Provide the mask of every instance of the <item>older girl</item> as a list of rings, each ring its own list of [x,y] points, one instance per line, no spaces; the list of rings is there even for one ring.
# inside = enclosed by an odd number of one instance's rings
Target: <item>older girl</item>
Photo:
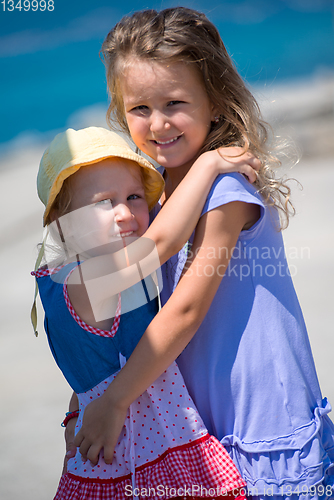
[[[163,166],[166,185],[160,206],[163,213],[165,203],[201,153],[222,146],[238,146],[259,156],[263,165],[254,187],[238,174],[222,175],[214,182],[194,233],[186,249],[168,261],[164,267],[163,308],[151,323],[125,367],[112,383],[104,396],[87,407],[82,428],[74,440],[83,455],[94,461],[103,446],[106,459],[110,461],[129,406],[176,357],[191,395],[207,427],[226,447],[247,483],[250,495],[260,497],[303,499],[331,497],[334,480],[334,428],[328,416],[331,407],[321,394],[304,321],[286,261],[280,228],[279,213],[283,225],[287,223],[290,191],[283,181],[275,178],[273,169],[280,162],[269,152],[266,126],[260,117],[256,102],[233,66],[217,30],[202,13],[179,7],[159,11],[147,10],[122,19],[108,34],[102,49],[105,60],[111,100],[110,113],[131,136],[138,148]]]

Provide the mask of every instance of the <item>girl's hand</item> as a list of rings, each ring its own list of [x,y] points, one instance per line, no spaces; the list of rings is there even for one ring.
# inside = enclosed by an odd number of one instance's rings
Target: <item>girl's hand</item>
[[[66,454],[64,460],[62,474],[63,475],[67,473],[67,464],[69,459],[74,457],[76,453],[76,448],[74,444],[75,428],[77,421],[77,417],[72,417],[68,422],[66,426],[64,435],[65,439],[66,447]],[[69,412],[73,412],[77,410],[79,406],[79,402],[77,396],[75,392],[73,392],[69,403]]]
[[[98,462],[100,453],[103,448],[104,461],[108,464],[112,462],[114,455],[114,449],[123,427],[126,416],[127,409],[118,408],[112,404],[110,398],[105,394],[90,403],[86,408],[84,412],[82,427],[75,437],[74,444],[78,447],[83,459],[88,460],[95,466]]]
[[[255,182],[257,178],[257,173],[261,167],[261,161],[250,152],[243,153],[243,148],[239,147],[222,147],[216,150],[203,153],[198,160],[205,159],[206,162],[213,162],[214,166],[217,170],[217,175],[221,174],[237,172],[246,176],[251,183]]]
[[[75,428],[77,420],[77,418],[72,418],[66,425],[64,437],[65,435],[66,450],[66,454],[64,460],[62,474],[63,475],[67,473],[67,463],[69,459],[74,457],[76,453],[76,447],[74,443],[75,432]]]

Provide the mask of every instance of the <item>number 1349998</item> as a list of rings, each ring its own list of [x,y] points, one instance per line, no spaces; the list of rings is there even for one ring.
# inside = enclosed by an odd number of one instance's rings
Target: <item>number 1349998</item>
[[[15,12],[13,11],[19,12],[26,11],[24,12],[31,11],[49,11],[49,12],[53,11],[55,7],[54,4],[54,0],[20,0],[16,1],[12,0],[2,0],[1,3],[3,12],[7,11],[8,12]]]

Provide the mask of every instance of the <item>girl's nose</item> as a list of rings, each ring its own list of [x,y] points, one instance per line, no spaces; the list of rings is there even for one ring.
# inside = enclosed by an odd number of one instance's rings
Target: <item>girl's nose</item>
[[[158,133],[162,131],[165,131],[170,129],[170,124],[167,117],[162,113],[159,111],[154,110],[152,114],[151,113],[151,118],[150,129],[152,133]]]
[[[118,204],[114,209],[115,217],[115,221],[116,223],[127,222],[134,218],[134,216],[128,206],[124,204]]]

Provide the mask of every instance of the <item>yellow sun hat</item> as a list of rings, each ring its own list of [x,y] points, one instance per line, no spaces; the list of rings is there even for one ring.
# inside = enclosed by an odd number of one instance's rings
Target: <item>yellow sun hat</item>
[[[89,127],[79,130],[68,129],[56,136],[44,153],[40,163],[37,179],[37,188],[39,197],[46,207],[43,218],[43,225],[45,225],[49,213],[56,198],[62,187],[64,181],[82,167],[93,164],[111,157],[118,157],[133,161],[143,168],[145,195],[150,211],[157,202],[164,190],[164,181],[162,176],[148,160],[134,152],[125,140],[117,133],[101,127]]]

